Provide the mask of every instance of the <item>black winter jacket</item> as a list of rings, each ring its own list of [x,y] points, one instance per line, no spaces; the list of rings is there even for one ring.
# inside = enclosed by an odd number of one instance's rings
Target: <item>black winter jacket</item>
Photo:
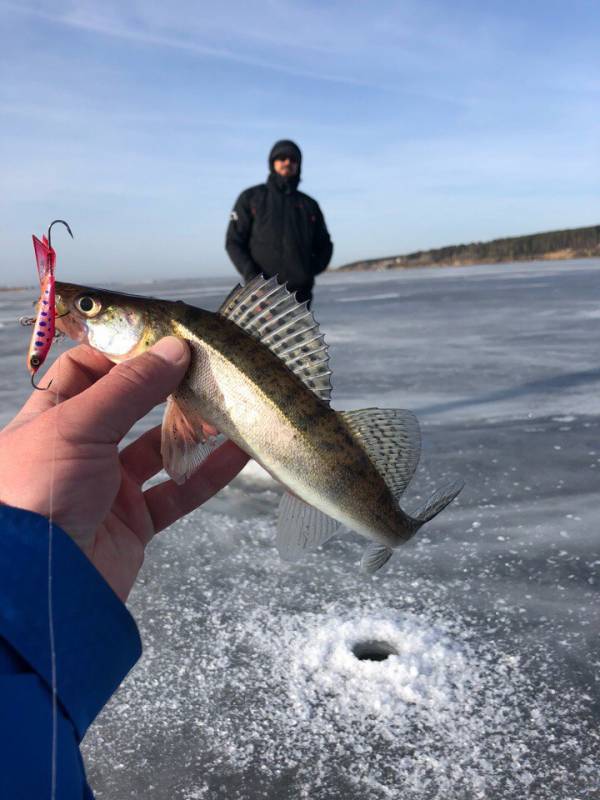
[[[232,261],[246,282],[261,273],[267,276],[278,275],[291,291],[299,291],[298,300],[310,299],[315,276],[325,270],[331,258],[333,248],[319,204],[312,198],[296,189],[294,182],[287,181],[272,172],[267,182],[247,189],[237,199],[226,234],[226,249]]]

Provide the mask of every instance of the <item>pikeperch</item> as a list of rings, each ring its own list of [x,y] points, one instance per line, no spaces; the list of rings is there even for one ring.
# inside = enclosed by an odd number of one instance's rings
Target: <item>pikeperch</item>
[[[327,346],[311,311],[274,278],[266,280],[259,276],[243,287],[236,287],[215,313],[185,304],[56,282],[58,325],[66,334],[101,351],[115,363],[140,354],[166,334],[185,338],[192,351],[191,365],[183,382],[168,400],[162,426],[162,453],[165,471],[177,482],[185,482],[215,445],[209,434],[216,429],[250,455],[286,489],[280,505],[277,542],[280,555],[291,560],[303,550],[318,546],[344,525],[372,541],[361,562],[364,569],[373,573],[386,562],[396,547],[410,539],[419,528],[449,504],[463,487],[457,480],[436,493],[413,517],[404,513],[398,502],[415,471],[421,448],[418,422],[410,411],[377,408],[340,412],[329,407],[331,384]]]

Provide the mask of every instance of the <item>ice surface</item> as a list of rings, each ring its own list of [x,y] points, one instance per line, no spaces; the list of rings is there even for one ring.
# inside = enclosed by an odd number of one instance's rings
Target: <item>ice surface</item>
[[[109,795],[203,798],[486,797],[559,797],[561,788],[593,786],[598,739],[588,716],[591,700],[565,680],[564,665],[552,665],[544,646],[511,623],[511,609],[490,610],[480,621],[456,602],[457,586],[421,575],[406,564],[392,579],[364,580],[354,571],[360,550],[357,542],[337,542],[325,561],[314,557],[296,569],[282,564],[273,550],[274,525],[259,518],[248,524],[219,514],[209,518],[198,512],[154,544],[151,562],[133,600],[134,615],[144,618],[145,656],[87,740],[88,764]],[[352,654],[352,644],[365,639],[380,639],[394,646],[399,654],[379,663],[360,662]],[[237,547],[224,557],[221,535],[236,538]],[[569,651],[569,635],[565,640],[561,649]],[[125,765],[115,776],[114,764]],[[557,630],[549,625],[546,638]]]
[[[146,647],[142,659],[85,738],[84,751],[90,779],[99,799],[141,797],[173,800],[390,798],[447,800],[599,797],[600,641],[598,522],[600,464],[598,331],[599,261],[571,262],[328,276],[319,280],[315,311],[331,349],[335,408],[398,407],[415,410],[423,427],[423,459],[405,499],[409,511],[449,478],[462,475],[468,484],[458,500],[395,554],[381,576],[369,579],[357,572],[364,542],[356,536],[337,537],[297,565],[282,564],[274,548],[278,487],[253,463],[219,496],[154,540],[130,602]],[[32,291],[0,294],[2,372],[0,413],[6,422],[30,390],[25,362],[29,331],[18,326],[16,318],[31,311]],[[193,281],[122,288],[217,307],[230,287],[222,280],[210,284]],[[399,652],[382,662],[360,662],[351,654],[354,642],[367,639],[387,641]],[[158,408],[146,423],[161,421]]]

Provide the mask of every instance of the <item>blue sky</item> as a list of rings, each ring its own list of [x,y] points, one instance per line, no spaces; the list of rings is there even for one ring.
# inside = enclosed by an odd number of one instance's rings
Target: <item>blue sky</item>
[[[294,138],[304,151],[302,189],[320,201],[335,245],[333,267],[358,258],[383,256],[443,245],[600,222],[600,5],[579,0],[432,1],[222,2],[137,0],[0,2],[0,184],[0,284],[30,284],[36,279],[30,233],[39,233],[57,216],[70,221],[76,241],[56,229],[59,277],[81,283],[233,274],[222,244],[230,208],[241,190],[266,178],[266,155],[276,138]]]

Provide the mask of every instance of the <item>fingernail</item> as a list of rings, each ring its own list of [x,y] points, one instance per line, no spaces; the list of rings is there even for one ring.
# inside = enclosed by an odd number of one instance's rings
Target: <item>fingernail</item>
[[[149,351],[160,357],[165,361],[172,364],[176,364],[184,360],[187,355],[187,347],[183,340],[173,336],[168,336],[158,341]]]

